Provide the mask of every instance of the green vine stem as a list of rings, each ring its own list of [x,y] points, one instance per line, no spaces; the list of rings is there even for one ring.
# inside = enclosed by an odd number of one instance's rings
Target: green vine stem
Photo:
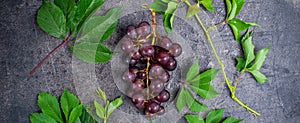
[[[235,93],[237,82],[236,82],[235,86],[232,86],[231,83],[227,77],[225,70],[224,64],[223,64],[218,55],[215,49],[214,44],[213,44],[207,28],[206,28],[197,14],[194,15],[194,16],[203,30],[206,36],[210,46],[219,65],[220,65],[223,76],[225,80],[226,84],[229,89],[231,94],[231,98],[237,103],[241,106],[243,107],[252,114],[254,114],[256,116],[260,116],[260,113],[257,112],[249,107],[238,99],[235,95]],[[189,6],[191,6],[191,5],[188,0],[183,1]],[[237,81],[239,80],[238,78]]]

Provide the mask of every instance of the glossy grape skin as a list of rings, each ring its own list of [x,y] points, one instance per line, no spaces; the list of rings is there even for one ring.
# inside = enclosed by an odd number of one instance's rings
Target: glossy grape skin
[[[151,30],[151,27],[149,23],[145,21],[142,22],[138,25],[136,29],[137,33],[141,36],[145,36],[149,34],[150,34]]]
[[[138,35],[137,34],[136,30],[134,26],[130,25],[131,26],[128,26],[126,31],[128,36],[128,37],[133,38],[134,38]]]
[[[161,75],[162,75],[164,71],[165,71],[161,65],[157,64],[152,64],[150,68],[150,73],[149,71],[150,78],[156,78]]]
[[[146,72],[138,72],[137,74],[137,78],[142,79],[146,78]]]
[[[169,71],[172,71],[176,69],[177,65],[177,62],[172,56],[169,60],[163,67]]]
[[[159,78],[162,82],[166,82],[165,83],[169,81],[170,77],[170,75],[168,71],[166,71],[163,73],[159,76],[158,75],[158,80]]]
[[[135,73],[131,72],[133,71],[126,70],[128,71],[125,71],[122,77],[123,80],[127,82],[131,83],[135,80],[136,76]]]
[[[172,41],[167,37],[163,37],[158,43],[159,46],[167,50],[169,50],[172,44]]]
[[[156,79],[152,79],[151,81],[150,88],[151,92],[157,93],[161,92],[164,88],[164,85],[162,81],[161,83],[161,80]]]
[[[175,56],[173,57],[178,57],[180,54],[181,56],[182,50],[181,46],[177,43],[173,43],[171,46],[169,51],[170,55]]]
[[[170,93],[166,90],[164,90],[160,92],[155,98],[157,101],[162,102],[167,102],[170,98]]]
[[[159,63],[162,65],[163,65],[167,64],[170,58],[170,55],[166,52],[161,52],[156,55],[156,59],[158,62]]]
[[[139,49],[139,53],[140,52],[142,56],[146,57],[150,57],[154,55],[155,50],[153,46],[151,45],[144,45]]]
[[[137,103],[136,102],[135,107],[140,110],[144,110],[145,108],[145,103],[144,102],[142,103]]]
[[[135,104],[142,103],[144,103],[145,99],[144,95],[140,93],[136,93],[138,94],[134,94],[132,98],[132,102]]]
[[[147,105],[147,111],[149,111],[151,113],[157,113],[159,111],[160,105],[156,102],[152,101],[148,103],[150,104]]]
[[[140,89],[144,89],[145,85],[145,83],[140,79],[135,79],[133,83],[133,88],[136,89],[134,88]]]
[[[132,40],[126,37],[124,37],[121,42],[121,49],[126,52],[129,53],[133,51],[134,49],[134,43],[131,41]]]
[[[138,60],[142,57],[139,51],[133,51],[130,55],[132,59]]]
[[[153,46],[155,50],[155,55],[156,55],[161,52],[168,52],[168,50],[166,50],[166,49],[159,46]]]

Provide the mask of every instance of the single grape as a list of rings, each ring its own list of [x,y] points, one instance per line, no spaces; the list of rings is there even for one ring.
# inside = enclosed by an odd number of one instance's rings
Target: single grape
[[[169,62],[168,60],[167,64],[165,64],[164,68],[168,70],[168,71],[172,71],[176,69],[177,65],[177,61],[172,57],[170,57]]]
[[[169,81],[170,77],[170,73],[169,75],[168,71],[163,72],[159,77],[158,75],[158,80],[159,78],[162,82],[166,82],[165,83]]]
[[[138,62],[138,60],[134,59],[130,58],[132,59],[129,59],[129,66],[135,66]]]
[[[136,30],[134,26],[131,25],[127,27],[127,33],[128,37],[133,38],[134,38],[138,35],[137,34]]]
[[[150,70],[149,74],[150,78],[156,78],[161,75],[162,75],[165,70],[163,69],[161,65],[157,64],[153,64],[150,66]]]
[[[170,58],[170,55],[166,52],[161,52],[156,55],[156,59],[158,62],[159,63],[162,65],[163,65],[167,64]]]
[[[155,55],[156,55],[161,52],[168,52],[168,50],[166,50],[166,49],[159,46],[154,46],[155,51]]]
[[[131,83],[135,80],[136,76],[132,71],[126,70],[128,71],[125,71],[122,77],[123,80],[127,82],[130,82]]]
[[[121,46],[122,50],[128,53],[129,53],[134,50],[134,43],[131,41],[132,40],[126,37],[124,37],[121,42]]]
[[[149,103],[147,107],[147,110],[151,113],[157,113],[159,111],[160,105],[157,103],[153,101],[149,102]]]
[[[166,90],[164,90],[160,92],[159,95],[156,96],[155,99],[160,102],[167,102],[170,98],[170,93]]]
[[[138,60],[142,57],[141,56],[140,52],[136,51],[135,51],[130,54],[130,55],[132,59]]]
[[[146,72],[137,72],[137,78],[142,79],[146,78]]]
[[[157,93],[161,92],[164,88],[163,82],[160,80],[156,79],[152,79],[151,81],[150,88],[151,91],[157,94]]]
[[[135,107],[140,110],[144,110],[145,108],[145,103],[143,102],[144,103],[139,103],[135,104]]]
[[[182,50],[181,46],[177,43],[173,43],[171,46],[169,51],[170,55],[171,55],[175,57],[176,57],[180,55],[181,55],[182,51]]]
[[[139,49],[139,53],[140,52],[142,56],[146,57],[150,57],[154,55],[154,47],[151,45],[144,45]]]
[[[139,35],[141,36],[145,36],[149,34],[150,34],[151,30],[151,27],[149,23],[145,21],[142,22],[138,25],[136,30]]]
[[[142,103],[144,103],[145,98],[143,94],[139,93],[135,94],[134,94],[132,98],[132,102],[135,104]]]
[[[133,89],[144,89],[145,85],[145,83],[140,79],[135,79],[133,83]]]
[[[167,37],[163,37],[158,43],[159,46],[168,50],[169,50],[172,44],[172,41]]]

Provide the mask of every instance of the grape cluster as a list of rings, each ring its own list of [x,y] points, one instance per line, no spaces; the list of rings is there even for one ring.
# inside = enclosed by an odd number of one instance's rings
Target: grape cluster
[[[163,86],[170,81],[170,76],[169,71],[175,70],[177,66],[177,62],[175,58],[182,53],[182,49],[180,45],[171,41],[168,37],[154,37],[151,31],[151,27],[148,22],[143,21],[137,27],[131,26],[127,26],[127,34],[121,41],[121,47],[124,52],[128,53],[130,57],[125,60],[129,65],[129,69],[124,72],[122,79],[126,82],[128,86],[127,90],[127,94],[131,99],[136,108],[140,110],[144,110],[145,115],[150,117],[157,113],[164,113],[164,108],[160,103],[167,102],[170,98],[170,93]]]

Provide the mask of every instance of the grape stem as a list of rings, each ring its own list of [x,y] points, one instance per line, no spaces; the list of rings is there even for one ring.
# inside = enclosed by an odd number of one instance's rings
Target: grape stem
[[[49,53],[48,53],[46,57],[45,56],[39,64],[38,64],[30,71],[29,75],[32,76],[36,71],[39,67],[41,67],[42,64],[49,58],[50,58],[50,56],[54,54],[57,50],[61,48],[67,44],[68,44],[69,40],[69,36],[68,35],[60,45],[59,45]]]
[[[260,116],[260,113],[257,112],[249,107],[238,99],[235,95],[235,92],[237,83],[237,81],[235,87],[234,85],[233,87],[232,85],[228,78],[227,77],[225,70],[224,64],[223,64],[218,55],[215,49],[215,47],[212,41],[208,31],[206,27],[205,27],[203,23],[197,14],[194,15],[194,16],[203,30],[206,36],[210,46],[219,65],[220,65],[223,76],[225,80],[226,84],[229,89],[231,94],[231,98],[237,103],[241,106],[243,107],[252,114],[256,116]],[[190,7],[191,5],[188,0],[185,0],[185,3]],[[236,80],[238,81],[239,79]]]

